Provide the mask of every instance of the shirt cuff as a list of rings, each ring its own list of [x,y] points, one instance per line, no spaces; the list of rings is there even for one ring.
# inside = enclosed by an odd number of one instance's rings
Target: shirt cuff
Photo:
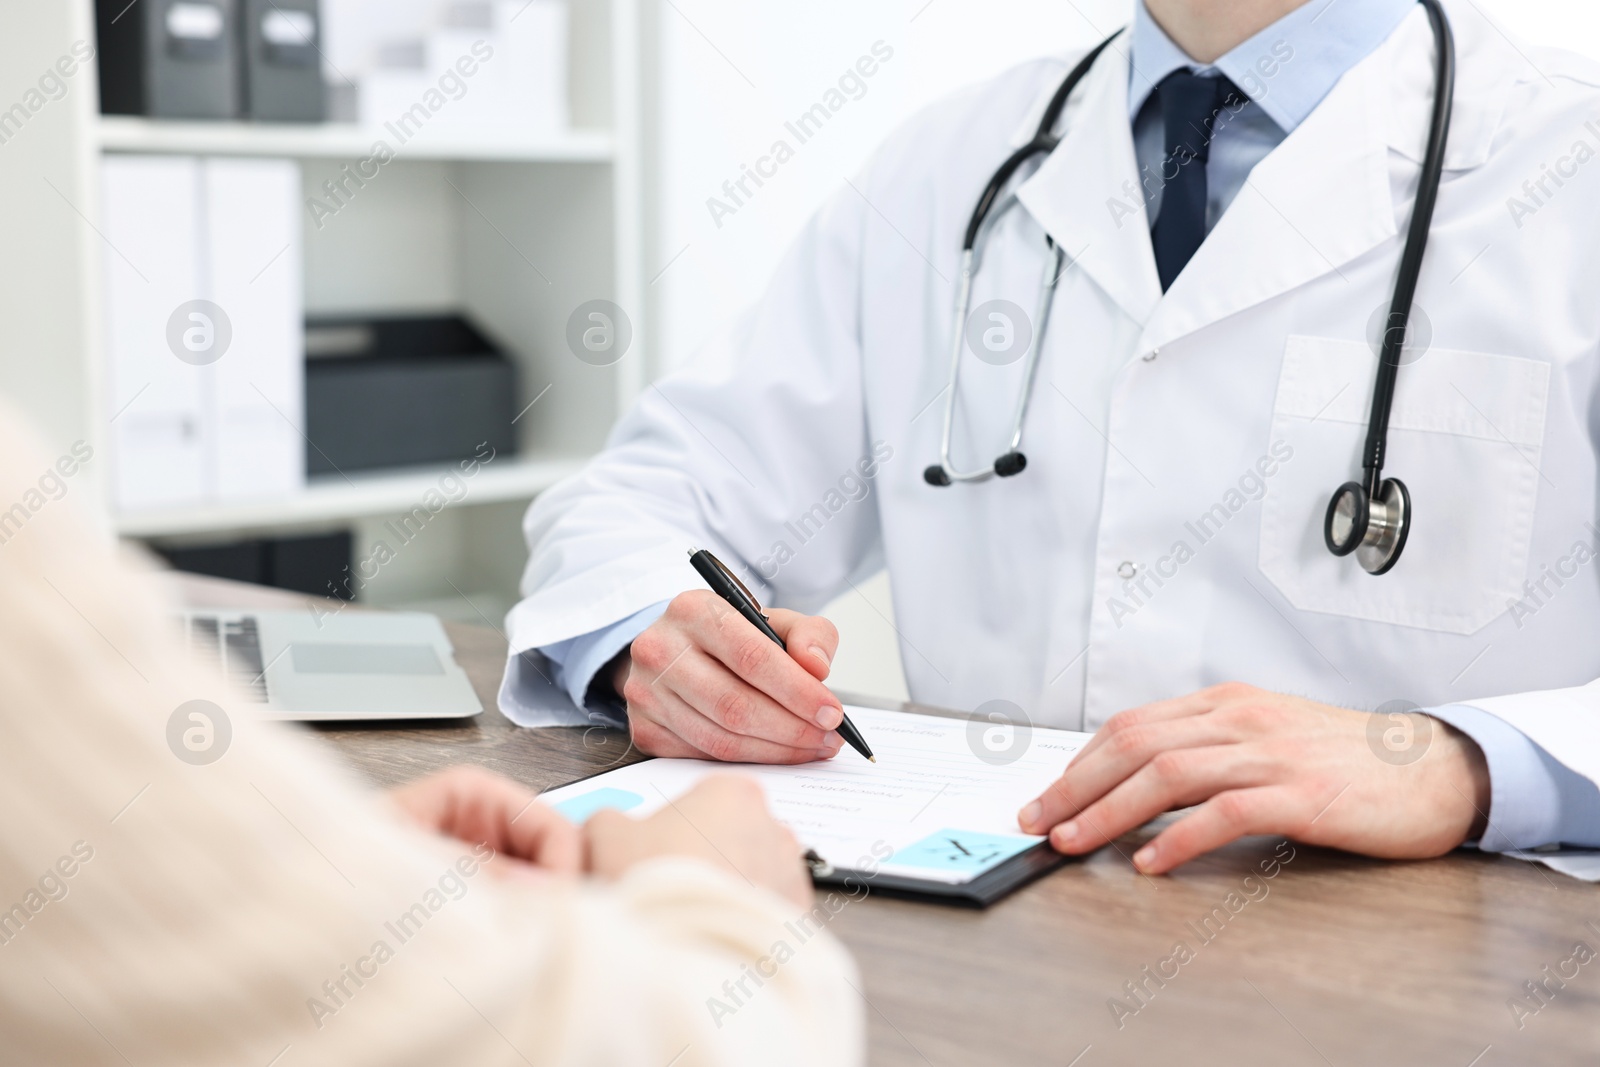
[[[577,708],[588,708],[590,688],[599,671],[665,612],[669,602],[661,601],[607,627],[539,649],[552,668],[552,680],[567,693]]]
[[[1514,727],[1497,716],[1468,705],[1450,705],[1423,712],[1465,733],[1484,753],[1490,778],[1491,800],[1484,837],[1476,844],[1483,850],[1495,852],[1534,848],[1561,843],[1589,847],[1600,845],[1600,788],[1587,778],[1571,770]]]
[[[509,655],[498,698],[499,709],[509,720],[521,726],[538,728],[564,726],[622,726],[619,716],[589,712],[577,706],[554,680],[555,667],[538,650],[529,649],[519,653],[514,652]]]

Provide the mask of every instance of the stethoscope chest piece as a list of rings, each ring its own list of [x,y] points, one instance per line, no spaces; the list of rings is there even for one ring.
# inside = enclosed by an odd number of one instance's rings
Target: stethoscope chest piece
[[[1324,539],[1329,552],[1340,557],[1354,553],[1360,566],[1373,576],[1387,573],[1397,562],[1406,544],[1411,514],[1411,502],[1407,488],[1400,479],[1390,478],[1380,482],[1378,498],[1374,500],[1361,483],[1353,481],[1343,484],[1332,496],[1325,516]]]

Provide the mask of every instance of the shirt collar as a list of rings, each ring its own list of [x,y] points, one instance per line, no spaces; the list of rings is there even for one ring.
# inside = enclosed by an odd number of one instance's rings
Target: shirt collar
[[[1134,119],[1159,82],[1177,69],[1224,74],[1287,134],[1293,131],[1316,107],[1347,71],[1385,40],[1416,5],[1416,0],[1311,0],[1258,33],[1208,66],[1196,63],[1155,23],[1142,0],[1137,5],[1132,31],[1129,94],[1130,121]]]

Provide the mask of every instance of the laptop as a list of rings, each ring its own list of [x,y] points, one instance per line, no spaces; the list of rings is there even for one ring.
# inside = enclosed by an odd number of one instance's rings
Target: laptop
[[[453,648],[438,618],[429,614],[352,611],[335,615],[305,611],[233,611],[195,610],[180,616],[191,649],[203,657],[216,657],[227,676],[255,702],[263,718],[291,720],[367,720],[460,718],[480,714],[483,709],[464,671],[455,662]]]

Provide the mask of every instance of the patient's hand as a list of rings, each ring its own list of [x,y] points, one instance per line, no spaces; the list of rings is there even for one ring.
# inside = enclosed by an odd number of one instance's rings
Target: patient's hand
[[[813,893],[800,848],[793,834],[769,815],[762,790],[752,779],[730,775],[718,775],[707,779],[648,818],[637,820],[614,811],[599,811],[584,825],[590,871],[603,877],[616,878],[637,863],[664,856],[681,855],[699,859],[743,878],[752,884],[776,892],[801,907],[810,907]]]
[[[552,873],[578,874],[582,864],[582,843],[579,830],[561,815],[535,800],[536,794],[520,784],[475,766],[454,766],[392,790],[389,795],[407,817],[429,829],[474,844],[486,843],[500,854]]]
[[[1388,759],[1370,742],[1372,715],[1231,683],[1126,711],[1111,718],[1050,788],[1018,815],[1026,832],[1047,833],[1057,850],[1076,855],[1094,850],[1167,811],[1194,805],[1198,808],[1166,828],[1132,858],[1139,870],[1158,874],[1244,835],[1268,833],[1384,858],[1420,858],[1439,855],[1482,833],[1490,797],[1488,772],[1482,751],[1469,738],[1443,723],[1417,713],[1417,738],[1427,729],[1427,744],[1413,760]]]

